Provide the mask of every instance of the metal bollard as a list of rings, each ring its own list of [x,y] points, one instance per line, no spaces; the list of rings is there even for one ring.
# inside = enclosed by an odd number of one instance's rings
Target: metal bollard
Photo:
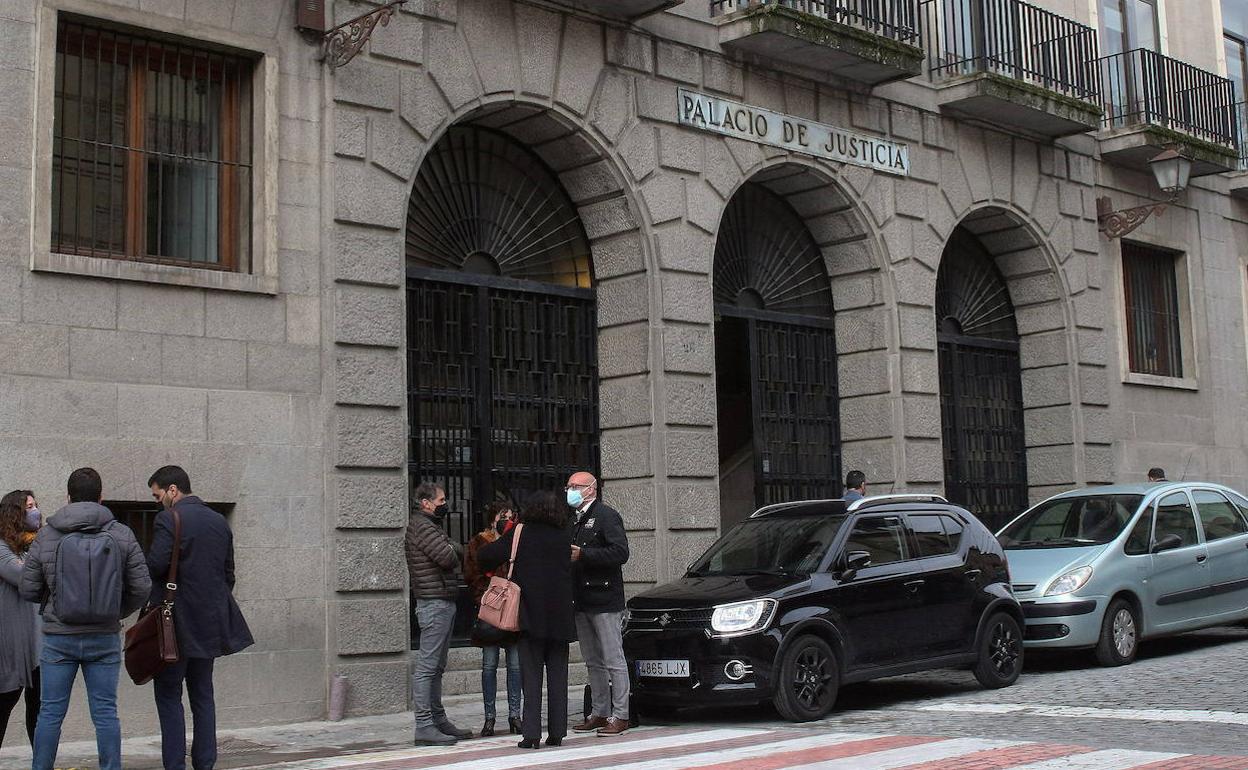
[[[349,685],[347,678],[342,674],[336,674],[332,677],[329,697],[329,707],[328,720],[334,722],[342,720],[345,715]]]

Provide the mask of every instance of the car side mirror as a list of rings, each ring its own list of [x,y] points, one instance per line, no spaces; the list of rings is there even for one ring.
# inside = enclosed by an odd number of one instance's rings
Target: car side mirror
[[[870,566],[871,562],[871,554],[866,551],[855,550],[847,553],[844,559],[840,577],[843,580],[851,580],[856,574],[858,570]]]
[[[1151,550],[1153,554],[1177,548],[1182,545],[1182,539],[1179,534],[1171,533],[1163,536],[1154,543]]]

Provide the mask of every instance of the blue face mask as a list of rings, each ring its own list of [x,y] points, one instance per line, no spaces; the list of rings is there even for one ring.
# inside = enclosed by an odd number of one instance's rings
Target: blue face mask
[[[566,498],[568,506],[578,509],[583,502],[583,493],[578,489],[568,489],[566,492]]]
[[[25,523],[26,529],[29,531],[37,531],[40,527],[42,523],[41,514],[38,508],[32,508],[26,512]]]

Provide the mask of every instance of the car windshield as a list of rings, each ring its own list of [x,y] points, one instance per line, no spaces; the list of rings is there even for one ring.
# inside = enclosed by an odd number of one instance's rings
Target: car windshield
[[[1003,547],[1013,549],[1087,546],[1108,543],[1119,535],[1141,503],[1143,496],[1136,494],[1107,494],[1069,497],[1049,500],[1032,509],[999,532],[998,539]]]
[[[723,536],[692,566],[688,574],[696,576],[712,575],[791,574],[808,574],[818,568],[844,521],[845,516],[810,516],[796,517],[774,516],[747,520],[737,525]]]

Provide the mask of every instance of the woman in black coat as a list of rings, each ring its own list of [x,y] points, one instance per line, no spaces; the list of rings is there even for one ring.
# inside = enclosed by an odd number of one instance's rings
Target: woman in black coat
[[[552,493],[545,492],[534,495],[522,510],[520,526],[477,552],[482,569],[493,570],[510,557],[513,540],[519,532],[519,544],[510,579],[521,587],[519,644],[523,697],[522,741],[517,745],[522,748],[538,748],[541,731],[542,675],[546,671],[548,732],[546,746],[559,746],[567,731],[568,715],[568,674],[569,644],[575,637],[571,568],[571,534],[568,524],[569,510],[564,500]]]

